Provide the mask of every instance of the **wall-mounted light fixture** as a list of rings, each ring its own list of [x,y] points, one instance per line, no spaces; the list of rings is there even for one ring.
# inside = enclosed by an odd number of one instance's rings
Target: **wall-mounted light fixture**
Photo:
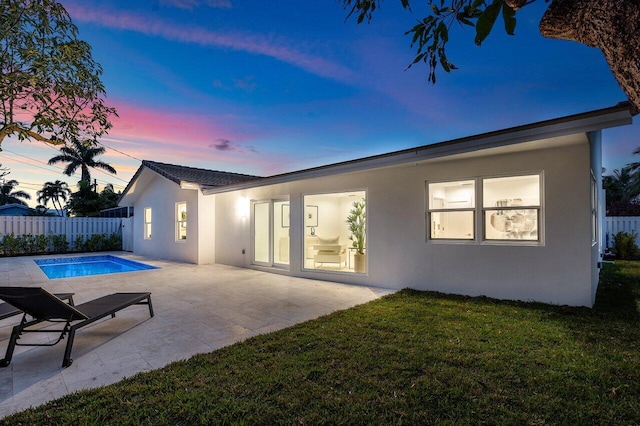
[[[237,201],[236,210],[237,210],[237,214],[240,219],[244,221],[245,220],[249,217],[250,209],[250,200],[246,197],[239,197]]]

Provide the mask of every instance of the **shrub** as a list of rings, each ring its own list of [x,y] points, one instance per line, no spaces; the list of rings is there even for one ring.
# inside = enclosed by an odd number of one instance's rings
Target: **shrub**
[[[48,236],[43,235],[36,235],[28,234],[15,236],[13,233],[9,235],[6,235],[0,239],[0,255],[7,256],[12,256],[26,254],[41,254],[49,252],[60,253],[65,253],[69,251],[70,245],[65,234],[56,235],[52,233]],[[73,251],[86,251],[121,250],[122,246],[122,239],[117,233],[113,233],[109,236],[102,234],[94,234],[85,241],[83,236],[80,235],[74,239],[72,247]]]
[[[69,243],[65,234],[55,235],[50,233],[49,240],[52,247],[52,251],[56,253],[66,253],[69,248]]]
[[[25,235],[19,235],[16,237],[17,253],[18,254],[32,253],[31,252],[31,245],[30,241],[32,236],[31,234],[27,234]]]
[[[105,234],[95,234],[90,237],[87,240],[84,244],[84,250],[90,252],[95,251],[99,251],[104,250],[106,243],[107,238]]]
[[[84,242],[84,238],[82,235],[78,235],[74,240],[73,245],[72,247],[73,251],[83,251],[84,249],[84,245],[83,240]]]
[[[2,251],[5,256],[13,256],[19,252],[19,240],[15,237],[13,233],[4,236],[0,244]]]
[[[635,241],[636,241],[637,234],[635,233],[618,232],[614,237],[614,241],[613,250],[619,259],[625,260],[629,260],[633,259],[637,256],[638,252],[638,247]]]
[[[122,248],[122,240],[120,236],[116,233],[113,233],[107,238],[106,243],[105,250],[121,250]]]
[[[40,254],[44,253],[48,251],[48,239],[45,235],[41,234],[42,235],[36,235],[33,239],[34,252]]]

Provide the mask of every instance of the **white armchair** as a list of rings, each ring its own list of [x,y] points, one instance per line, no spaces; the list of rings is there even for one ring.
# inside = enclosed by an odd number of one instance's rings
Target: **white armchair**
[[[346,252],[347,244],[340,244],[339,237],[329,238],[325,238],[318,236],[318,243],[313,246],[314,250],[318,250],[314,256],[314,268],[317,268],[317,264],[330,263],[336,263],[340,265],[340,268],[346,267],[348,258]]]

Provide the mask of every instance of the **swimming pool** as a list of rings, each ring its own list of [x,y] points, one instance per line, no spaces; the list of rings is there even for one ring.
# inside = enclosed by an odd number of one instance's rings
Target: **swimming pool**
[[[157,267],[110,255],[100,255],[96,256],[88,256],[45,259],[35,260],[35,262],[41,269],[49,279],[54,279],[75,277],[136,271],[154,269],[160,269]]]

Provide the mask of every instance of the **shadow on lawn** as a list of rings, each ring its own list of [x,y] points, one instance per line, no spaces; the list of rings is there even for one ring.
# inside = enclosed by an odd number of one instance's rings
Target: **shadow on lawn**
[[[640,262],[636,261],[618,261],[614,263],[605,264],[601,272],[600,281],[595,304],[593,308],[593,315],[604,318],[614,320],[640,321],[640,314],[639,310],[640,300]]]

